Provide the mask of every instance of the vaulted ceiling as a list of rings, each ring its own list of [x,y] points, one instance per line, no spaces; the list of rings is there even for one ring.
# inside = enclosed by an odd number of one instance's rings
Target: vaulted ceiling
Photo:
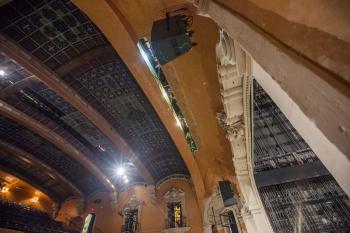
[[[11,156],[11,151],[2,149],[0,155],[0,165],[35,183],[57,198],[62,199],[79,191],[86,195],[96,190],[104,190],[106,185],[98,177],[99,172],[92,172],[83,161],[87,159],[119,189],[123,184],[114,176],[115,168],[118,164],[127,162],[127,158],[134,163],[129,172],[131,182],[149,181],[148,173],[155,182],[172,175],[188,175],[188,171],[174,143],[145,95],[126,66],[97,27],[76,7],[70,1],[62,0],[43,1],[27,0],[14,0],[0,7],[1,41],[0,68],[5,71],[5,75],[0,77],[0,132],[1,148],[5,145],[18,150],[12,154],[29,154],[29,162],[22,161],[20,156]],[[47,168],[45,172],[38,172],[38,163]],[[60,179],[52,179],[52,172],[57,173]],[[73,149],[68,151],[67,145]]]

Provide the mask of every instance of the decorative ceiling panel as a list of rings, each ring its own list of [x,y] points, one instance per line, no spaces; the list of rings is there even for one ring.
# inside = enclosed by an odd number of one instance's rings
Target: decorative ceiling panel
[[[117,186],[124,185],[124,183],[119,183],[115,174],[115,168],[117,164],[122,162],[124,158],[120,154],[118,150],[110,140],[94,125],[82,114],[56,93],[39,80],[35,82],[29,83],[27,87],[23,89],[0,98],[12,106],[34,119],[38,121],[62,137],[96,164],[100,169],[104,171]],[[5,64],[12,63],[21,70],[26,71],[15,62],[4,55],[3,58]],[[134,170],[131,180],[139,182],[144,180]],[[10,78],[13,77],[6,66],[2,66],[6,69]],[[10,80],[7,76],[1,80],[9,82]]]
[[[101,183],[92,174],[76,161],[70,158],[70,156],[62,152],[55,146],[43,138],[27,129],[19,125],[7,118],[0,116],[0,138],[5,141],[31,154],[40,160],[60,173],[74,184],[85,194],[89,194],[94,191],[104,189]]]
[[[118,55],[112,48],[103,54],[94,55],[80,61],[79,56],[98,47],[109,45],[107,40],[93,23],[77,8],[70,1],[64,0],[41,1],[27,0],[14,0],[0,8],[0,29],[3,34],[21,46],[32,55],[41,61],[54,71],[75,59],[79,61],[76,66],[72,67],[61,78],[105,118],[128,143],[132,148],[139,160],[154,161],[145,166],[154,177],[158,181],[170,175],[181,174],[188,175],[188,171],[176,147],[147,98],[126,66]],[[66,115],[60,117],[60,119],[75,130],[94,147],[101,142],[101,137],[93,132],[85,119],[81,114],[71,110],[69,106],[51,90],[37,90],[37,83],[32,89]],[[151,157],[164,151],[174,151],[176,156],[163,155],[157,160]]]
[[[156,113],[146,97],[125,65],[117,54],[112,51],[105,55],[85,62],[83,65],[76,67],[63,77],[64,81],[76,91],[110,122],[123,138],[125,138],[132,147],[137,156],[141,161],[149,159],[149,157],[162,151],[176,151],[176,156],[169,157],[165,154],[160,160],[167,160],[168,164],[159,162],[147,167],[157,180],[160,180],[166,176],[177,174],[188,174],[186,167],[180,155],[177,151],[176,147]]]
[[[55,69],[61,65],[66,63],[76,56],[82,53],[107,43],[106,40],[94,24],[77,8],[68,0],[34,1],[36,0],[15,0],[1,7],[0,26],[3,32],[45,63],[50,68]]]

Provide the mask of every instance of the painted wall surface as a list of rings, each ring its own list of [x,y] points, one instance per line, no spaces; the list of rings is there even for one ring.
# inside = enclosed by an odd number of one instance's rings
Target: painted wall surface
[[[141,203],[141,211],[139,215],[140,217],[141,232],[145,232],[149,233],[156,232],[162,232],[165,228],[167,215],[165,202],[163,195],[172,188],[177,188],[182,190],[186,193],[185,198],[186,219],[187,225],[191,227],[190,233],[197,233],[202,232],[202,223],[201,212],[198,206],[195,194],[193,190],[193,185],[184,180],[170,180],[160,185],[160,186],[156,193],[156,201],[152,203],[150,196],[149,190],[146,186],[142,185],[131,186],[121,193],[120,193],[116,203],[113,203],[111,197],[108,193],[97,193],[89,198],[89,199],[86,203],[84,214],[82,216],[83,220],[87,214],[92,212],[96,213],[95,233],[120,233],[123,222],[122,212],[124,207],[133,196],[137,198]]]

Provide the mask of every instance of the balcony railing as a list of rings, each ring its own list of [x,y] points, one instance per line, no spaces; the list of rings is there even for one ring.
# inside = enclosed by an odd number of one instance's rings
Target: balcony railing
[[[140,223],[135,223],[137,224],[133,227],[129,227],[126,225],[122,225],[121,229],[121,233],[139,233],[140,231]]]
[[[198,150],[194,140],[189,128],[186,120],[179,106],[172,90],[166,78],[156,57],[154,56],[152,51],[145,39],[141,39],[138,43],[138,47],[153,77],[157,83],[173,114],[176,120],[177,124],[182,130],[184,137],[189,148],[193,153]]]
[[[181,219],[181,224],[178,224],[174,222],[169,220],[168,218],[166,221],[166,229],[173,228],[187,227],[186,217],[183,216]]]

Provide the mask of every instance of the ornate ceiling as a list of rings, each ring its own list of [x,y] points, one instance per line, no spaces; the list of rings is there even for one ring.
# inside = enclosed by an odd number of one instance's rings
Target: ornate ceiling
[[[141,161],[156,182],[170,175],[188,175],[188,171],[176,147],[153,108],[124,63],[95,25],[77,8],[70,1],[60,0],[50,1],[14,0],[0,8],[1,35],[15,44],[40,61],[42,66],[50,70],[89,105],[93,109],[97,111],[131,147],[136,158]],[[114,176],[114,169],[117,164],[125,161],[125,157],[121,151],[103,132],[98,126],[93,123],[67,100],[61,96],[3,51],[0,55],[0,67],[7,74],[0,78],[0,99],[16,109],[42,124],[63,138],[90,160],[117,186],[122,186]],[[0,139],[32,155],[61,174],[82,192],[88,194],[95,190],[104,189],[103,185],[85,168],[50,142],[47,138],[43,138],[15,121],[3,116],[0,120]],[[68,194],[58,190],[44,182],[42,177],[32,169],[20,164],[16,165],[6,153],[2,153],[0,163],[5,166],[9,165],[13,170],[42,184],[55,193],[63,196]],[[134,167],[131,176],[132,182],[139,182],[144,180]]]

